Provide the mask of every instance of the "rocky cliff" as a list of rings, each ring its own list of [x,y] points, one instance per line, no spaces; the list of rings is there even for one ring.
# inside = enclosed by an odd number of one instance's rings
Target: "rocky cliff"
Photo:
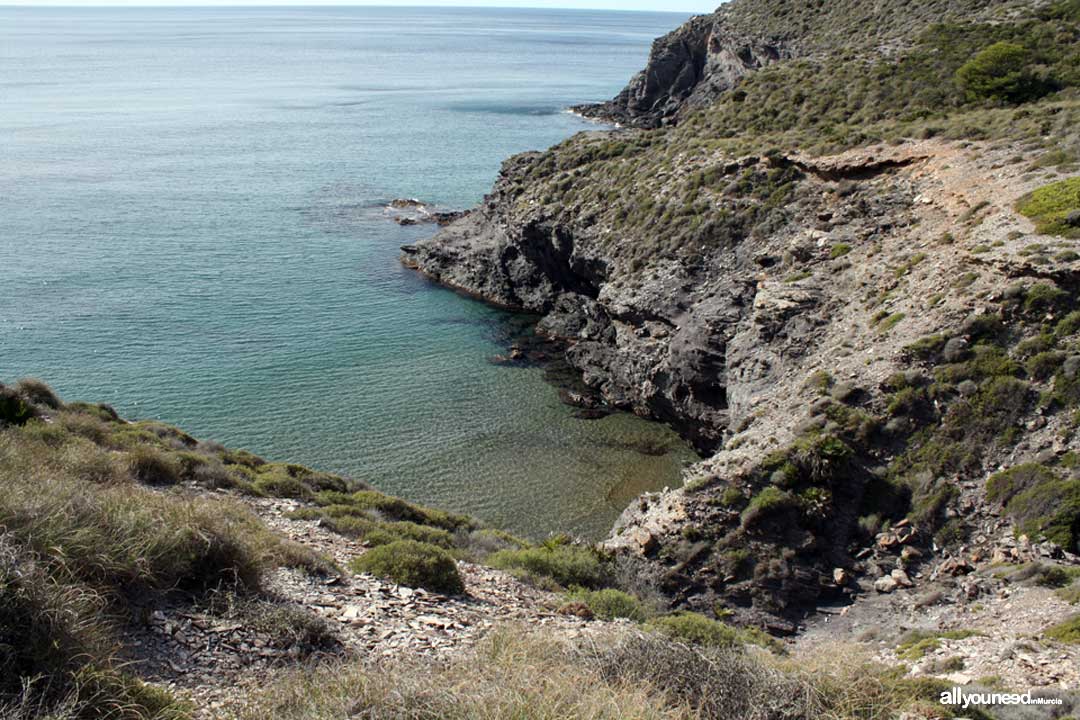
[[[602,114],[659,129],[584,133],[544,153],[529,153],[507,161],[492,193],[473,213],[428,241],[404,249],[403,261],[436,280],[499,304],[540,313],[540,331],[569,340],[567,359],[606,402],[669,423],[707,456],[679,490],[633,504],[606,545],[630,556],[674,605],[736,617],[781,632],[793,632],[814,608],[868,594],[889,594],[940,578],[955,599],[982,592],[963,580],[979,560],[1010,551],[1012,532],[1027,534],[1035,553],[1075,559],[1080,526],[1073,504],[1080,486],[1072,474],[1076,329],[1071,318],[1080,282],[1071,226],[1041,222],[1030,197],[1056,198],[1072,209],[1078,147],[1077,46],[1080,9],[1075,3],[956,2],[880,3],[735,2],[657,41],[647,70]],[[1022,481],[992,480],[996,473],[1030,465]]]
[[[1023,10],[1025,3],[1010,0],[961,0],[909,3],[892,0],[871,3],[849,0],[834,2],[794,2],[777,0],[755,3],[729,2],[712,14],[695,17],[681,27],[654,42],[645,68],[614,99],[602,103],[575,107],[577,113],[638,128],[655,128],[675,123],[688,114],[713,102],[751,73],[780,60],[801,57],[827,57],[848,49],[886,53],[900,52],[922,30],[935,23],[963,20],[1006,18]]]

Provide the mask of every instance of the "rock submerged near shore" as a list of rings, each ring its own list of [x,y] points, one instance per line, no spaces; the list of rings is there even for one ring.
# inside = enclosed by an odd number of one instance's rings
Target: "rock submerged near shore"
[[[413,198],[401,198],[390,201],[385,209],[393,221],[402,226],[408,226],[424,224],[435,224],[441,226],[445,226],[463,217],[469,211],[449,210],[440,210],[426,202]]]

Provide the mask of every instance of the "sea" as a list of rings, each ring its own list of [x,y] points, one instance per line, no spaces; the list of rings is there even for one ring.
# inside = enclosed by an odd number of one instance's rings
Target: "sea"
[[[680,483],[681,471],[695,456],[666,426],[623,413],[586,421],[562,403],[542,368],[493,363],[529,321],[433,285],[399,264],[399,247],[432,235],[432,225],[398,226],[385,209],[392,199],[416,197],[446,210],[474,206],[491,186],[504,159],[595,127],[565,111],[571,104],[611,98],[644,63],[652,40],[683,23],[683,13],[352,7],[87,8],[0,8],[0,382],[32,375],[46,380],[66,399],[109,403],[126,417],[166,421],[202,438],[353,477],[410,500],[465,513],[536,540],[558,532],[598,540],[635,495]]]

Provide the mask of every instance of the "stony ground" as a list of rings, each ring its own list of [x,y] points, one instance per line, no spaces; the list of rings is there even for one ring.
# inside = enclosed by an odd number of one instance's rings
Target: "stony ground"
[[[277,673],[310,663],[349,658],[361,661],[396,655],[439,658],[468,649],[491,626],[512,621],[535,627],[547,627],[571,638],[605,624],[555,612],[564,603],[560,596],[525,584],[504,572],[471,563],[459,562],[467,593],[456,598],[394,584],[369,575],[348,573],[322,578],[289,569],[277,569],[266,584],[267,606],[288,609],[302,617],[322,619],[334,639],[320,647],[290,641],[287,633],[255,627],[243,616],[225,610],[181,604],[148,610],[130,625],[124,643],[133,649],[131,660],[145,679],[173,689],[194,702],[200,718],[212,718],[250,692],[271,682]],[[321,528],[317,521],[290,520],[285,515],[299,505],[291,500],[242,498],[267,525],[287,537],[334,559],[341,568],[366,549],[361,543]]]
[[[1039,243],[1051,254],[1078,246],[1076,241],[1034,235],[1033,224],[1014,210],[1015,199],[1035,188],[1071,174],[1034,166],[1024,146],[930,140],[861,149],[826,158],[798,158],[812,173],[879,167],[892,168],[859,182],[896,201],[889,226],[853,233],[843,226],[807,230],[789,240],[789,249],[832,247],[838,241],[852,244],[850,254],[818,263],[812,278],[796,283],[784,282],[785,269],[761,277],[754,311],[760,316],[784,313],[812,292],[828,298],[806,306],[805,313],[821,313],[811,353],[778,359],[774,382],[753,396],[753,422],[714,457],[697,464],[689,481],[736,476],[763,454],[789,443],[812,418],[816,392],[806,388],[806,379],[815,371],[828,371],[836,381],[874,389],[893,373],[911,369],[901,349],[927,335],[960,324],[969,314],[985,312],[1011,283],[1066,272],[1070,263],[1046,258],[1037,263],[1030,248]],[[1049,590],[1000,578],[1002,566],[1038,562],[1076,566],[1080,558],[1016,541],[1013,528],[985,498],[985,477],[957,478],[963,511],[980,529],[970,545],[950,553],[934,548],[922,552],[905,547],[926,543],[888,540],[854,555],[867,572],[858,582],[858,601],[845,611],[838,607],[807,619],[794,645],[810,651],[824,643],[853,642],[873,652],[882,662],[908,664],[912,675],[936,675],[964,683],[997,676],[1008,686],[1080,688],[1080,648],[1039,640],[1040,631],[1078,612]],[[608,546],[640,552],[661,544],[706,512],[711,497],[677,490],[645,498],[628,509]],[[1002,468],[1080,450],[1080,440],[1061,416],[1033,415],[1021,442],[999,461]],[[916,662],[898,657],[894,648],[911,629],[932,632],[964,629],[980,633],[962,640],[943,640],[940,647]],[[886,333],[874,330],[872,312],[903,313],[903,320]],[[867,302],[880,295],[882,304]]]

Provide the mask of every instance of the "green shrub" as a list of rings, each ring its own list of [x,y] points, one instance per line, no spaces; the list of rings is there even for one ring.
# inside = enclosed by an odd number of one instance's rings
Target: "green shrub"
[[[520,549],[509,549],[496,552],[488,558],[487,563],[493,567],[510,571],[521,575],[527,579],[531,577],[547,578],[564,587],[580,586],[588,588],[603,586],[607,573],[599,555],[593,549],[565,543],[545,543],[544,545]]]
[[[316,500],[321,504],[330,504],[350,506],[357,509],[376,511],[381,515],[391,519],[438,527],[451,531],[474,528],[477,524],[470,517],[418,506],[401,499],[383,494],[373,490],[362,490],[351,494],[331,492],[320,493]]]
[[[680,611],[648,621],[649,627],[673,639],[690,644],[714,648],[727,648],[750,644],[757,645],[775,650],[783,650],[781,646],[771,637],[762,631],[751,628],[736,628],[698,613],[687,611]]]
[[[106,404],[94,404],[82,402],[73,402],[64,404],[64,409],[71,413],[91,416],[105,422],[116,422],[120,420],[119,416],[115,409]]]
[[[804,387],[814,389],[821,393],[826,393],[833,384],[833,378],[826,370],[818,370],[811,374],[804,383]]]
[[[464,584],[454,559],[446,550],[433,545],[412,540],[401,540],[373,548],[351,562],[350,567],[354,572],[367,573],[392,580],[398,584],[426,589],[447,594],[459,594],[465,591]]]
[[[1045,482],[1051,482],[1057,478],[1053,472],[1041,465],[1034,463],[1026,463],[1008,469],[992,475],[987,482],[987,493],[990,500],[1006,505],[1016,495],[1028,489]]]
[[[0,713],[17,708],[32,708],[32,715],[16,717],[67,718],[73,707],[80,718],[131,720],[181,720],[188,717],[187,710],[166,691],[150,687],[117,671],[106,625],[100,620],[106,602],[89,587],[61,584],[12,545],[0,539]]]
[[[1029,375],[1036,380],[1043,381],[1050,379],[1057,371],[1060,368],[1066,357],[1064,353],[1056,351],[1048,351],[1039,353],[1031,357],[1026,364],[1026,369]]]
[[[932,335],[923,338],[912,344],[905,347],[904,351],[914,357],[924,361],[931,360],[939,356],[948,340],[947,336],[941,335]]]
[[[1017,211],[1036,222],[1036,231],[1042,234],[1076,238],[1080,237],[1080,227],[1068,224],[1069,213],[1080,211],[1080,177],[1074,177],[1039,188],[1020,199],[1017,204]]]
[[[1067,300],[1068,294],[1050,283],[1036,283],[1026,290],[1024,306],[1025,310],[1030,313],[1043,313],[1052,311],[1060,303]]]
[[[1080,310],[1074,310],[1061,319],[1055,327],[1054,334],[1058,337],[1067,337],[1080,331]]]
[[[1056,591],[1056,595],[1062,600],[1074,605],[1080,604],[1080,581],[1077,581],[1066,587],[1061,588]]]
[[[1043,537],[1074,553],[1080,551],[1080,479],[1054,479],[1042,482],[1015,495],[1006,506],[1006,511],[1017,523],[1021,531],[1034,537]]]
[[[1080,567],[1047,566],[1039,569],[1035,581],[1037,585],[1050,588],[1059,589],[1065,588],[1080,578]]]
[[[1080,615],[1076,615],[1061,623],[1046,629],[1042,634],[1048,639],[1055,640],[1060,642],[1072,644],[1080,644]]]
[[[741,513],[741,524],[747,528],[757,525],[766,519],[798,507],[798,500],[792,493],[773,486],[767,486],[751,499],[748,505]]]
[[[569,600],[583,603],[591,610],[595,617],[605,620],[612,620],[618,618],[623,618],[638,622],[644,621],[647,617],[648,613],[638,598],[620,590],[607,588],[599,590],[590,590],[582,588],[574,588],[566,594]]]
[[[877,320],[875,323],[879,332],[883,334],[887,333],[898,324],[905,319],[906,314],[902,312],[889,314]]]
[[[346,505],[330,505],[318,507],[303,507],[289,514],[291,518],[305,520],[320,520],[324,527],[343,535],[360,539],[371,546],[383,545],[399,540],[414,540],[448,548],[454,547],[455,536],[442,528],[423,525],[407,521],[396,521],[388,522],[374,519],[365,511],[355,507]]]
[[[852,249],[851,245],[846,243],[837,243],[832,246],[830,253],[830,259],[836,259],[844,256],[850,253]]]
[[[957,70],[956,79],[970,101],[990,100],[1017,103],[1037,97],[1045,92],[1044,85],[1038,81],[1031,67],[1032,60],[1031,53],[1023,47],[1009,42],[1002,41],[985,48]]]

